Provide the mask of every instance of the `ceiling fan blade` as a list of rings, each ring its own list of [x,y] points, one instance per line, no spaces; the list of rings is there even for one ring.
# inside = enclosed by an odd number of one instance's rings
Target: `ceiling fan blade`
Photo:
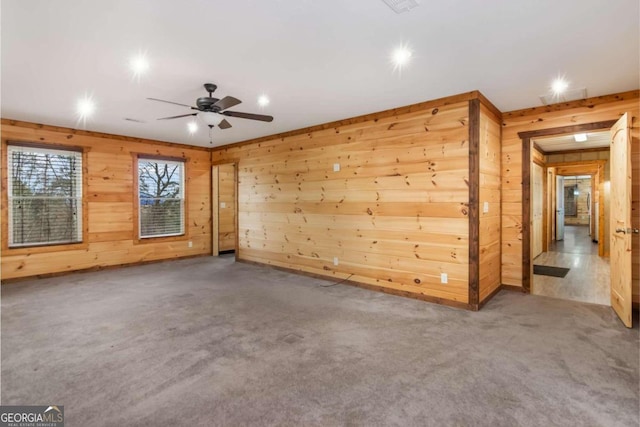
[[[222,129],[227,129],[232,127],[232,125],[225,119],[223,119],[219,124],[218,126]]]
[[[194,109],[198,109],[197,108],[184,104],[174,102],[170,101],[163,100],[154,98],[146,98],[149,100],[155,101],[172,104],[181,106]]]
[[[230,108],[243,102],[236,98],[229,96],[227,96],[217,101],[214,105],[212,106],[217,107],[221,110],[226,110],[224,109]]]
[[[195,116],[199,113],[192,113],[188,114],[180,115],[167,117],[156,119],[159,120],[166,120],[179,118],[191,116]]]
[[[257,120],[267,122],[274,121],[272,116],[247,113],[232,111],[225,111],[220,113],[220,114],[232,117],[242,118],[246,119]]]

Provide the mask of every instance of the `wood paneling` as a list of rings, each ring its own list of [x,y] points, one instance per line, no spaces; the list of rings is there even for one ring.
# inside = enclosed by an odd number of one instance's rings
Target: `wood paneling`
[[[8,279],[111,266],[198,255],[211,253],[211,178],[210,153],[205,149],[125,137],[13,121],[2,119],[2,166],[6,168],[6,141],[36,142],[47,145],[81,147],[86,153],[84,160],[84,200],[87,207],[83,220],[86,229],[81,249],[70,249],[66,246],[50,246],[34,248],[8,249],[7,244],[7,214],[6,173],[2,173],[2,279]],[[132,166],[134,153],[186,159],[187,222],[185,235],[174,239],[146,239],[138,244],[133,225],[138,202],[134,192],[136,176]]]
[[[483,102],[480,107],[479,162],[479,263],[479,296],[480,302],[484,302],[494,295],[501,283],[501,264],[500,259],[501,247],[500,243],[501,211],[500,179],[501,167],[501,146],[500,142],[501,132],[500,120]],[[488,203],[488,212],[485,212],[484,205]]]
[[[309,273],[349,280],[379,288],[467,304],[469,295],[469,98],[426,103],[422,106],[342,121],[332,126],[324,126],[214,149],[213,163],[237,162],[238,186],[238,259]],[[448,284],[440,284],[440,273],[448,273]],[[490,200],[498,210],[499,196],[493,195]]]
[[[235,190],[236,186],[235,181],[235,164],[218,165],[219,170],[218,174],[219,186],[219,200],[218,213],[219,217],[218,221],[219,227],[219,251],[226,251],[235,250],[236,244],[236,234],[235,230],[236,222],[236,199]]]
[[[638,101],[639,91],[632,91],[619,94],[603,96],[584,100],[515,111],[503,114],[502,141],[502,276],[502,284],[514,286],[523,286],[522,233],[522,193],[523,189],[522,142],[517,133],[568,126],[572,126],[605,121],[616,120],[625,112],[629,112],[633,116],[632,141],[632,152],[637,153],[639,141],[638,137],[640,129],[638,119],[640,112]],[[633,185],[636,186],[633,193],[632,214],[634,226],[638,227],[640,207],[640,174],[633,172]],[[639,268],[634,268],[634,295],[638,296]],[[634,260],[640,258],[638,250],[639,245],[637,236],[634,240]],[[638,161],[632,167],[637,168]]]

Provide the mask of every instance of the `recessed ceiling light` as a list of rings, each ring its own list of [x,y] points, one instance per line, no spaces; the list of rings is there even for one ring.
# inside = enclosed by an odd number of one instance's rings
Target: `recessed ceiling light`
[[[395,63],[399,66],[401,66],[405,65],[409,61],[412,56],[412,53],[407,47],[401,46],[394,51],[393,55],[393,59]]]
[[[190,134],[193,134],[197,132],[198,128],[198,126],[196,122],[195,121],[191,121],[187,123],[187,127]]]
[[[580,134],[575,134],[574,137],[575,141],[578,142],[583,142],[587,141],[587,135],[586,133],[582,133]]]
[[[95,104],[89,95],[84,97],[77,102],[77,113],[79,117],[79,120],[85,121],[88,118],[92,116],[95,111]]]
[[[391,56],[391,60],[394,66],[394,70],[401,71],[404,66],[408,64],[414,53],[405,45],[401,45],[393,51]]]
[[[553,81],[552,86],[551,84],[551,89],[556,96],[558,96],[564,93],[567,89],[569,85],[567,81],[564,78],[560,77]]]
[[[266,107],[270,102],[269,98],[265,95],[261,95],[258,99],[258,105],[261,107]]]
[[[143,75],[147,73],[150,67],[148,60],[145,53],[140,53],[133,57],[132,57],[129,64],[134,77],[139,79]]]

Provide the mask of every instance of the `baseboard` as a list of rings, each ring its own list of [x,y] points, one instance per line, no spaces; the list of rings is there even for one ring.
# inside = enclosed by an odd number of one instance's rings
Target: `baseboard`
[[[499,285],[501,286],[498,286],[480,302],[478,309],[480,310],[488,302],[497,294],[501,291],[503,285]]]
[[[106,270],[138,266],[168,261],[178,260],[211,256],[211,254],[199,254],[195,255],[191,255],[179,257],[164,259],[141,261],[130,263],[101,266],[97,266],[81,269],[58,272],[13,278],[1,279],[0,284],[5,285],[16,283],[28,280],[49,278],[63,276],[78,273],[82,273]]]
[[[500,288],[511,292],[528,293],[523,287],[519,286],[502,284]]]
[[[351,280],[341,280],[339,284],[345,284],[365,289],[397,296],[409,298],[437,304],[471,311],[479,311],[479,305],[458,302],[437,297],[389,288],[382,286],[374,285]],[[248,264],[272,268],[278,270],[300,275],[310,277],[326,280],[335,280],[336,278],[332,276],[325,275],[298,270],[290,268],[272,265],[248,260],[239,259],[236,261]]]

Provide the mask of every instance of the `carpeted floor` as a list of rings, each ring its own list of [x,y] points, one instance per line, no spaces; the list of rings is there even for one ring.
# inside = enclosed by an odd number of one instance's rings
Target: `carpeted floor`
[[[2,287],[2,371],[1,404],[65,404],[66,426],[140,426],[159,425],[198,426],[289,425],[578,426],[637,426],[639,422],[639,329],[626,330],[608,307],[501,291],[481,312],[473,313],[342,285],[322,287],[331,283],[266,268],[233,262],[232,257],[193,259],[9,284]]]

